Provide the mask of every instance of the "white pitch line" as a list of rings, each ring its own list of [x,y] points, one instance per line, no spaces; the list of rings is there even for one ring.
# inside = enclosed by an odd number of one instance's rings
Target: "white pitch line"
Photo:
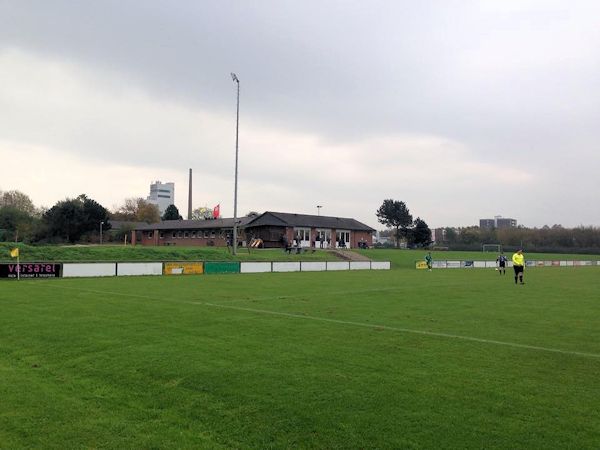
[[[380,329],[398,332],[468,341],[509,347],[530,350],[600,359],[600,354],[566,350],[539,346],[502,341],[446,333],[389,326],[385,325],[371,324],[299,314],[229,305],[198,301],[158,298],[137,294],[133,294],[60,286],[48,284],[47,286],[59,288],[77,290],[79,291],[121,296],[151,300],[205,306],[216,308],[228,309],[253,313],[292,318],[309,320],[374,329]]]

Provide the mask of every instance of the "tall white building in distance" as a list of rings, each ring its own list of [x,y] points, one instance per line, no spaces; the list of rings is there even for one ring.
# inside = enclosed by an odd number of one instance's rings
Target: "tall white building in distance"
[[[175,203],[174,198],[174,183],[171,182],[167,183],[161,183],[161,181],[157,181],[150,185],[150,194],[147,198],[147,202],[157,205],[159,209],[161,215],[163,215],[165,211],[168,206]]]

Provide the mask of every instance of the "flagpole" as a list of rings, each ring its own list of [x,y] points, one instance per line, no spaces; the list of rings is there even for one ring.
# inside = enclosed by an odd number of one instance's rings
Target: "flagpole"
[[[17,255],[17,276],[19,282],[20,280],[20,251]]]

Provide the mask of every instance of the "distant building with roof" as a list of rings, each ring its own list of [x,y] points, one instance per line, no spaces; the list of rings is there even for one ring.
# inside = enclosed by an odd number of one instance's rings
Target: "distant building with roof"
[[[354,219],[327,216],[274,212],[268,211],[260,215],[238,218],[239,239],[242,246],[254,239],[261,239],[265,248],[282,247],[285,242],[295,243],[301,247],[334,248],[357,248],[362,245],[372,246],[372,237],[374,229]],[[233,218],[211,220],[172,220],[138,226],[132,233],[132,243],[144,245],[220,246],[227,246],[233,230]]]

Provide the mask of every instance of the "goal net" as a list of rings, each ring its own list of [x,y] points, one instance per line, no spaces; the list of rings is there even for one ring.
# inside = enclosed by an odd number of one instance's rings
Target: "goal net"
[[[483,244],[482,249],[483,252],[494,252],[501,253],[502,251],[502,245],[500,244]]]

